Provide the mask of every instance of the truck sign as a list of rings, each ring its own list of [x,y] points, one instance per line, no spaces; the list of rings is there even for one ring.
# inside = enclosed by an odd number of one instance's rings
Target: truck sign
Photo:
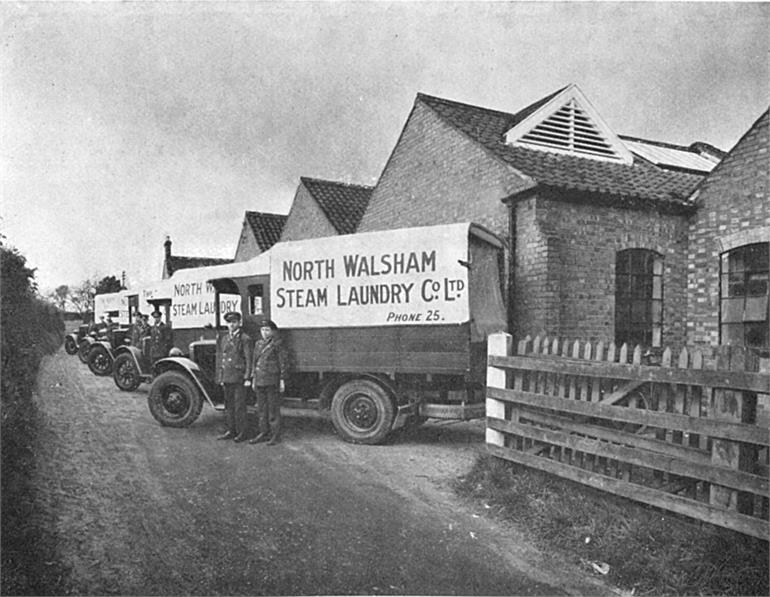
[[[468,224],[453,225],[382,231],[335,237],[313,239],[314,258],[308,259],[307,241],[279,243],[271,249],[270,277],[271,315],[279,327],[290,328],[345,327],[361,327],[403,325],[461,324],[469,320],[467,245]]]

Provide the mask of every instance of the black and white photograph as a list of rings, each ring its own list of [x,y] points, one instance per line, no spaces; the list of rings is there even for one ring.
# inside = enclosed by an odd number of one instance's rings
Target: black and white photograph
[[[328,0],[176,1],[32,1],[0,2],[0,357],[0,595],[396,595],[529,596],[768,595],[770,587],[770,4],[764,2]]]

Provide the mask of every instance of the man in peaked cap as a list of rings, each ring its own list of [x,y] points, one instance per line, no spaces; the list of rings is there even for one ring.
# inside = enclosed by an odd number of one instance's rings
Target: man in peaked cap
[[[152,314],[153,320],[153,324],[150,328],[148,335],[150,336],[150,358],[152,363],[167,356],[172,346],[171,328],[162,322],[162,313],[156,309]]]
[[[273,321],[266,319],[260,322],[260,338],[254,347],[252,371],[253,379],[253,387],[257,400],[257,408],[259,415],[260,434],[249,443],[259,443],[263,441],[268,441],[268,445],[274,445],[280,442],[281,420],[281,395],[285,389],[285,381],[288,371],[288,355],[283,343],[277,332],[277,326]]]
[[[232,439],[237,442],[245,441],[248,437],[248,424],[246,404],[246,393],[251,385],[252,347],[252,339],[244,333],[241,327],[241,313],[232,311],[223,315],[228,327],[228,332],[220,336],[217,345],[217,381],[223,388],[227,425],[226,431],[216,439],[223,440]]]

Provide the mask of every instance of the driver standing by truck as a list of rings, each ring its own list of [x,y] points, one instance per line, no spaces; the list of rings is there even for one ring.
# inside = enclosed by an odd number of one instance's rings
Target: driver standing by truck
[[[249,442],[253,444],[267,441],[269,445],[274,445],[280,442],[281,420],[281,405],[288,369],[288,358],[286,349],[277,332],[277,326],[273,321],[265,319],[260,325],[261,338],[255,344],[253,355],[253,389],[256,395],[260,429],[260,434]]]
[[[172,343],[170,327],[162,322],[162,313],[157,310],[152,313],[154,322],[150,329],[147,333],[150,337],[150,358],[152,362],[168,356]]]
[[[228,325],[228,332],[220,337],[217,346],[217,383],[223,387],[225,409],[227,420],[227,431],[216,439],[223,440],[232,439],[236,442],[241,442],[248,439],[248,424],[246,402],[246,391],[251,385],[252,339],[241,330],[241,316],[239,312],[232,311],[225,314],[224,318]]]

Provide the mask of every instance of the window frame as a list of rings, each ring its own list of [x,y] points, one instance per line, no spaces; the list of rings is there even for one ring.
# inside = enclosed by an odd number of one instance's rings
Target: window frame
[[[640,345],[652,348],[662,347],[664,305],[663,255],[654,250],[642,248],[630,248],[617,251],[615,255],[615,289],[614,300],[615,310],[614,335],[615,343],[619,345],[626,344],[630,346]]]
[[[744,346],[766,357],[770,355],[770,242],[757,242],[736,246],[719,254],[719,297],[718,332],[720,345],[730,344],[740,336],[740,342],[734,345]],[[764,332],[764,344],[754,344],[750,342],[750,330],[760,329],[760,335]],[[759,258],[758,268],[752,266],[752,252]],[[755,318],[764,311],[764,319]],[[739,265],[734,268],[730,267],[731,261]],[[763,255],[765,263],[761,263]]]

